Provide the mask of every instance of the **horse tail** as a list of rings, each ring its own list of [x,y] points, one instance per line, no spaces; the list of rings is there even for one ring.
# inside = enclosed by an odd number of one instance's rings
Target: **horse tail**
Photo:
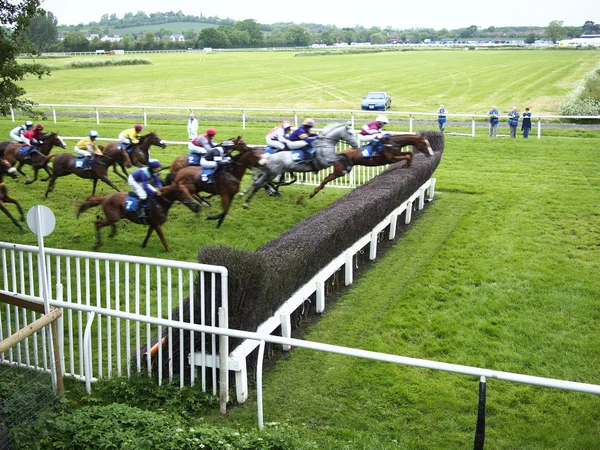
[[[82,202],[81,203],[78,209],[76,216],[79,218],[80,215],[91,208],[92,208],[101,204],[104,198],[105,197],[95,196],[90,196],[86,201]]]

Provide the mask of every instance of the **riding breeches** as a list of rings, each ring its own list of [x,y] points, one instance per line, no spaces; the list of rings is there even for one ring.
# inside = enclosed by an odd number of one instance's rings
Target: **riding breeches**
[[[369,143],[374,141],[377,139],[377,135],[359,135],[359,141],[362,142]]]
[[[141,201],[142,200],[146,200],[148,196],[147,192],[144,189],[141,184],[134,180],[132,175],[129,175],[128,179],[127,181],[129,185]]]
[[[273,140],[268,138],[267,137],[266,142],[269,147],[275,148],[279,150],[283,150],[286,148],[285,144],[277,140]]]
[[[215,161],[211,161],[207,160],[203,157],[202,156],[200,163],[203,168],[207,168],[212,169],[216,168],[218,165],[219,164]]]
[[[18,143],[20,143],[26,145],[31,146],[31,143],[29,139],[24,136],[16,136],[12,134],[10,134],[10,137]]]
[[[188,150],[193,153],[200,154],[205,154],[207,153],[206,149],[200,146],[195,146],[194,144],[190,143],[188,145]]]
[[[91,156],[91,152],[90,152],[87,150],[82,149],[76,146],[75,145],[74,150],[75,152],[80,155],[88,158]]]

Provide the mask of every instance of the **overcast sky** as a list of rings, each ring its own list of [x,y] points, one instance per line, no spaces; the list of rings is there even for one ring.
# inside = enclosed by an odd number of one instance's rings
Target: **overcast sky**
[[[223,0],[219,1],[161,0],[86,0],[43,0],[42,7],[56,15],[59,25],[66,25],[99,21],[103,14],[116,14],[121,19],[125,13],[142,11],[148,14],[156,12],[181,11],[187,15],[217,16],[222,19],[229,18],[236,20],[253,19],[263,24],[282,22],[331,24],[340,27],[351,27],[361,25],[367,28],[374,26],[384,28],[388,26],[397,29],[420,27],[439,29],[446,28],[451,29],[467,27],[473,25],[484,28],[491,26],[545,26],[553,20],[562,20],[566,26],[581,26],[588,20],[600,23],[600,0],[546,0],[542,1],[528,0],[521,1],[447,0],[410,1],[388,0],[377,1],[339,0],[306,0],[296,1],[274,0]]]

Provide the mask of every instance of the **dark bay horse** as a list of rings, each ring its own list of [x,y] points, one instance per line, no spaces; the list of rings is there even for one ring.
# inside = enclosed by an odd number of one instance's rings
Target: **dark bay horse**
[[[178,171],[174,178],[174,182],[184,184],[193,195],[202,192],[220,196],[222,204],[222,213],[206,217],[209,220],[217,220],[217,228],[220,227],[228,212],[235,196],[239,191],[241,181],[248,168],[255,167],[259,167],[258,161],[260,157],[238,137],[236,143],[236,147],[240,153],[232,158],[232,164],[223,167],[216,175],[215,183],[209,183],[202,180],[202,167],[194,166],[185,167]]]
[[[329,124],[323,131],[323,138],[315,140],[312,145],[315,150],[315,156],[313,161],[304,161],[297,164],[293,159],[291,151],[281,151],[270,156],[267,163],[263,168],[263,172],[252,184],[253,187],[248,196],[244,204],[244,208],[248,208],[251,200],[258,190],[262,188],[277,177],[287,172],[309,172],[324,169],[331,166],[340,161],[347,166],[347,171],[351,170],[351,166],[345,155],[336,153],[336,146],[338,142],[343,141],[354,147],[358,147],[358,142],[353,132],[352,127],[350,122],[342,124]]]
[[[423,135],[413,134],[402,134],[383,138],[383,148],[381,152],[371,157],[363,157],[362,149],[356,148],[348,148],[338,153],[346,155],[353,165],[362,166],[381,166],[406,161],[405,168],[411,167],[414,155],[412,151],[403,152],[402,148],[410,145],[422,152],[429,155],[433,155],[433,151],[428,141]],[[338,161],[333,167],[333,172],[328,175],[313,191],[310,195],[310,198],[314,197],[328,183],[347,174],[345,165]]]
[[[57,178],[73,174],[81,178],[89,179],[93,179],[93,185],[92,196],[95,195],[98,180],[102,181],[114,189],[119,193],[119,189],[108,179],[108,169],[112,166],[118,165],[126,167],[131,167],[131,162],[128,153],[123,149],[117,147],[112,150],[108,149],[101,155],[96,156],[94,163],[89,170],[75,167],[76,156],[70,153],[62,153],[55,155],[50,155],[43,164],[44,168],[53,158],[53,167],[52,174],[49,179],[49,183],[45,195],[46,200],[50,192],[52,192]]]
[[[7,175],[16,180],[18,177],[16,170],[6,159],[0,159],[0,209],[13,223],[17,227],[23,232],[24,228],[12,215],[5,205],[5,204],[10,203],[15,204],[18,210],[21,222],[25,221],[23,209],[20,204],[13,198],[9,196],[7,187],[4,183],[3,176]]]
[[[151,132],[143,136],[140,136],[138,144],[134,145],[129,153],[131,164],[140,167],[145,166],[150,158],[149,148],[153,145],[158,146],[163,149],[167,147],[166,143],[158,136],[156,132]],[[119,164],[123,173],[117,172],[117,165],[113,166],[113,172],[126,181],[129,175],[124,165]],[[120,146],[120,142],[111,142],[102,149],[103,153],[113,150]]]
[[[200,208],[184,185],[179,183],[159,189],[160,195],[155,197],[153,204],[149,211],[149,217],[141,221],[138,217],[136,212],[129,212],[125,210],[125,204],[128,194],[120,192],[98,197],[92,196],[80,205],[77,212],[77,217],[92,207],[102,205],[106,219],[95,221],[96,235],[96,242],[93,248],[97,250],[102,244],[101,229],[106,226],[111,226],[112,230],[109,236],[113,237],[117,233],[116,223],[125,218],[134,223],[148,226],[147,233],[142,245],[144,249],[153,231],[157,233],[166,251],[171,252],[161,226],[166,222],[169,210],[175,201],[179,201],[196,213]]]
[[[58,146],[64,149],[68,147],[58,134],[53,132],[45,135],[42,142],[31,154],[29,158],[26,158],[20,155],[20,148],[24,145],[19,143],[9,145],[4,151],[4,157],[13,167],[18,161],[17,171],[24,176],[26,180],[25,184],[29,184],[37,180],[38,172],[49,153],[54,146]],[[32,180],[20,169],[26,164],[32,165],[34,168],[34,179]],[[50,177],[51,174],[48,168],[43,167]]]

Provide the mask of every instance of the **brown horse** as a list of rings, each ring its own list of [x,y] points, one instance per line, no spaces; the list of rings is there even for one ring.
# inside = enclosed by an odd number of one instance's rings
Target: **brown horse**
[[[429,155],[434,155],[428,140],[423,135],[415,134],[400,134],[386,137],[382,140],[383,144],[383,150],[378,154],[372,157],[363,157],[361,149],[355,148],[351,148],[338,152],[346,155],[352,165],[365,166],[381,166],[406,161],[405,168],[411,167],[414,155],[412,151],[406,152],[400,151],[404,147],[410,145],[414,146],[418,150]],[[310,195],[311,199],[330,182],[345,175],[345,165],[341,162],[337,162],[333,167],[333,172],[328,175],[313,191]]]
[[[24,230],[23,226],[15,219],[5,205],[7,203],[15,204],[19,212],[21,221],[24,222],[24,213],[20,204],[13,198],[8,195],[8,189],[3,180],[3,175],[8,175],[16,180],[18,177],[16,170],[6,159],[0,159],[0,209],[14,224],[17,227],[22,231]]]
[[[259,167],[258,162],[260,158],[253,150],[248,147],[240,137],[233,141],[236,143],[236,147],[240,153],[232,158],[232,164],[222,167],[215,176],[215,183],[209,183],[202,180],[202,167],[194,166],[185,167],[177,172],[174,178],[174,182],[184,184],[192,194],[197,194],[200,192],[204,192],[214,195],[220,195],[222,203],[222,213],[206,217],[209,220],[217,220],[217,228],[220,227],[228,212],[235,196],[239,191],[240,183],[248,167]]]
[[[129,154],[131,164],[140,167],[145,166],[150,158],[149,148],[153,145],[158,146],[163,149],[167,147],[166,143],[158,136],[156,132],[151,132],[139,138],[139,143],[135,145],[130,149]],[[126,181],[129,175],[124,165],[119,164],[123,173],[117,172],[117,165],[113,166],[113,172]],[[122,144],[119,142],[111,142],[102,149],[104,154],[108,151],[113,151]]]
[[[93,164],[90,170],[75,167],[76,156],[70,153],[62,153],[55,155],[50,155],[43,164],[43,168],[54,158],[52,174],[49,179],[49,183],[45,195],[46,200],[50,192],[52,192],[57,178],[72,174],[74,174],[81,178],[89,179],[93,179],[93,185],[92,196],[95,195],[98,180],[102,181],[114,189],[118,192],[120,191],[108,178],[108,169],[112,166],[118,165],[126,167],[131,167],[131,162],[128,153],[120,147],[117,147],[112,150],[105,150],[102,155],[96,156]]]
[[[49,154],[52,148],[56,145],[66,150],[67,146],[57,133],[50,133],[45,135],[42,142],[31,154],[28,158],[20,155],[20,150],[23,144],[19,143],[9,145],[4,152],[4,157],[13,167],[18,161],[17,171],[27,179],[25,184],[29,184],[37,180],[39,170],[42,166],[45,159]],[[34,179],[32,180],[20,169],[26,164],[32,165],[34,168]],[[43,169],[51,176],[50,170],[46,167]]]
[[[166,251],[171,252],[161,226],[166,222],[169,210],[175,201],[179,201],[197,214],[199,207],[184,184],[177,184],[159,189],[160,195],[156,196],[149,212],[149,217],[145,219],[139,219],[136,212],[129,212],[125,210],[125,204],[128,194],[121,192],[99,197],[91,196],[86,201],[82,202],[77,212],[77,218],[84,212],[95,206],[102,205],[106,218],[105,220],[97,220],[95,224],[97,240],[93,248],[97,250],[102,244],[101,229],[106,226],[111,226],[112,230],[109,237],[113,237],[117,233],[116,223],[125,218],[135,223],[148,226],[147,233],[142,245],[144,249],[153,231],[157,233]]]

